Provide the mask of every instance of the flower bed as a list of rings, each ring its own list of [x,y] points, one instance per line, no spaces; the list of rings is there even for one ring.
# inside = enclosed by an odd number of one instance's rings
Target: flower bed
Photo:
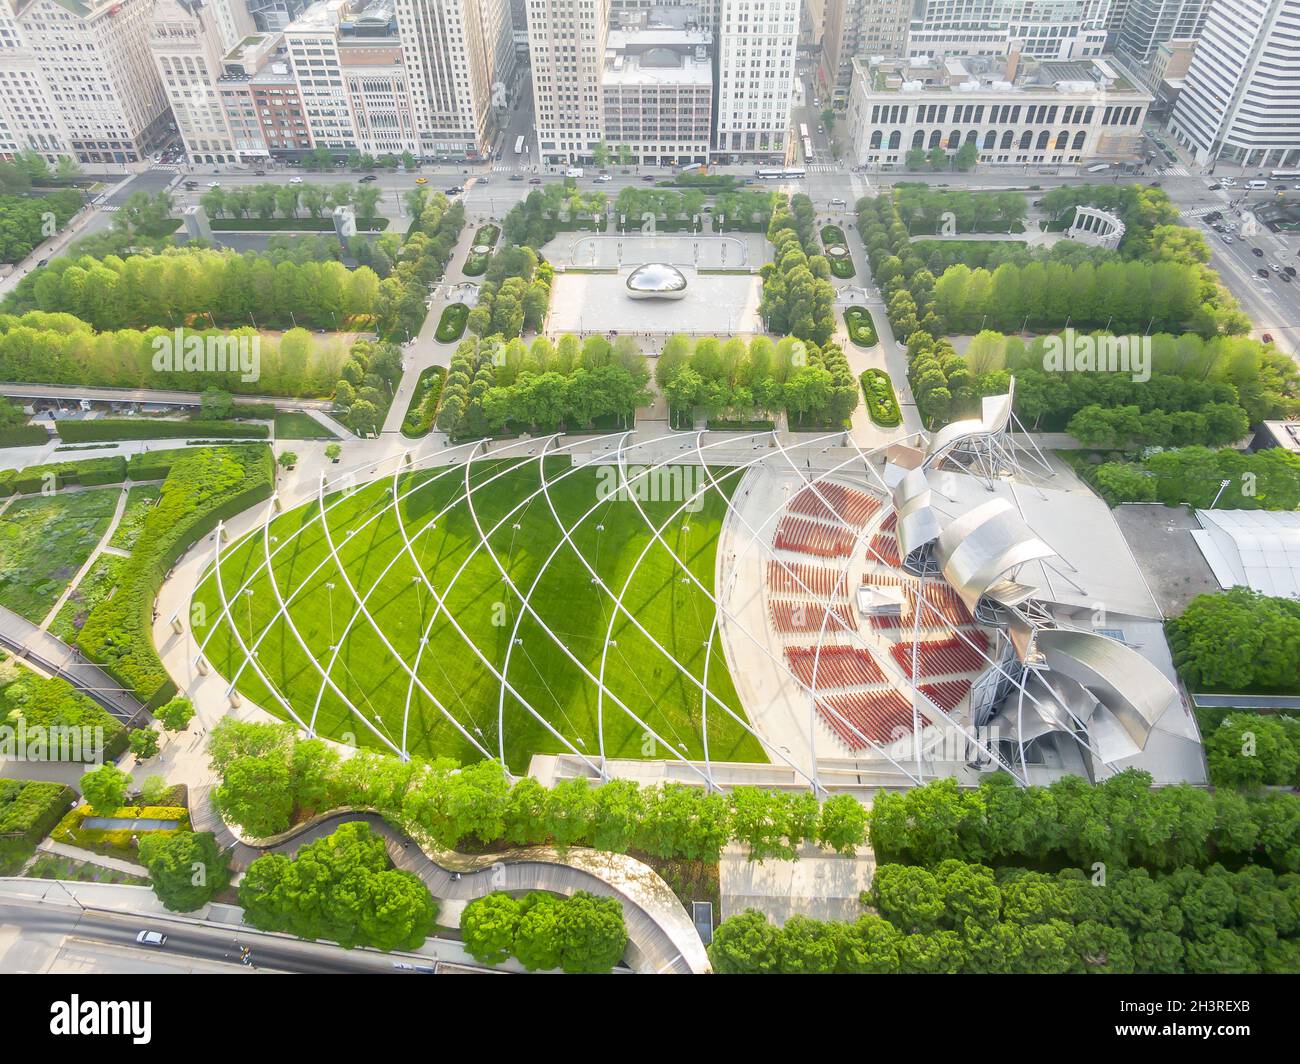
[[[845,310],[844,315],[845,324],[851,340],[856,345],[862,347],[871,347],[877,345],[878,337],[872,316],[867,309],[859,307],[850,307]]]
[[[869,368],[860,375],[860,381],[869,415],[874,423],[883,427],[896,427],[902,422],[901,413],[891,380],[884,371],[874,368]]]
[[[848,249],[846,236],[839,226],[829,224],[822,227],[820,234],[825,254],[833,276],[842,279],[851,279],[856,277],[856,269]]]
[[[480,276],[485,272],[493,250],[500,235],[500,227],[491,223],[482,226],[475,232],[471,245],[471,253],[467,258],[462,272],[467,276]],[[488,250],[478,250],[484,247]]]
[[[458,341],[462,336],[464,332],[469,313],[469,307],[462,301],[448,305],[442,312],[435,334],[437,341],[444,343],[450,343]]]

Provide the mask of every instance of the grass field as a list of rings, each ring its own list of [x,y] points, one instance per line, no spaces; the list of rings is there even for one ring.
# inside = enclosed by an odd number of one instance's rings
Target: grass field
[[[308,413],[293,411],[277,411],[274,415],[275,435],[277,439],[338,439],[337,435],[332,432],[319,421]]]
[[[117,487],[22,499],[12,504],[0,518],[0,604],[35,622],[41,621],[106,531],[120,494]]]
[[[561,535],[543,495],[516,511],[489,540],[490,548],[522,592],[542,573],[530,603],[591,673],[597,674],[615,595],[652,537],[631,500],[605,499],[570,535],[610,590],[598,589],[573,548],[565,544],[541,571]],[[701,690],[674,665],[678,661],[693,676],[701,678],[714,610],[710,598],[686,582],[666,548],[654,542],[636,571],[624,604],[672,656],[666,658],[620,611],[615,619],[604,685],[672,744],[694,758],[702,755]],[[354,599],[332,560],[313,573],[329,552],[313,506],[280,515],[270,530],[282,547],[274,571],[282,595],[302,586],[289,609],[315,660],[328,663],[334,642],[341,647],[331,676],[399,747],[410,683],[406,672],[363,618],[345,632]],[[520,603],[484,549],[470,556],[479,538],[468,506],[462,500],[463,466],[440,477],[428,471],[409,475],[402,490],[420,485],[400,506],[419,564],[469,639],[499,668],[504,662]],[[349,578],[361,593],[379,581],[367,605],[402,660],[414,666],[423,634],[437,607],[404,549],[384,481],[358,490],[328,513],[329,529]],[[569,660],[533,616],[525,613],[506,675],[522,696],[564,735],[594,757],[599,751],[597,685]],[[443,613],[433,621],[416,673],[443,705],[495,755],[498,743],[498,680],[466,645]],[[305,721],[320,698],[316,730],[335,738],[353,733],[364,746],[380,744],[328,687],[282,620],[275,622],[259,647],[258,663]],[[645,502],[643,508],[706,588],[713,588],[716,543],[726,505],[712,493],[698,512],[669,517],[681,503]],[[538,463],[475,464],[473,505],[486,533],[541,484]],[[481,756],[418,688],[412,694],[406,748],[413,753],[476,760]],[[507,693],[504,716],[505,753],[511,769],[522,772],[534,752],[560,752],[566,748]],[[606,756],[662,758],[668,754],[606,695],[603,712]],[[766,760],[759,744],[716,704],[709,703],[709,754],[716,760]],[[221,674],[232,676],[243,656],[221,613],[211,574],[196,594],[215,630],[206,654]],[[551,496],[566,528],[598,501],[598,473],[583,469],[552,485]],[[247,641],[270,622],[278,607],[264,571],[232,607],[233,620]],[[263,559],[260,534],[228,551],[221,576],[230,599]],[[739,715],[740,706],[715,635],[707,679],[712,692]],[[252,669],[238,678],[239,689],[269,711],[283,712]],[[545,476],[552,483],[569,468],[568,459],[548,459]],[[195,627],[201,641],[209,629]]]

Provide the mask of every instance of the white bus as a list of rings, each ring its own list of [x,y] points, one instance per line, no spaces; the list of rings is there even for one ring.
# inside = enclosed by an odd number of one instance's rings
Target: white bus
[[[812,142],[810,137],[804,136],[802,143],[805,161],[810,162],[814,161],[814,155]]]
[[[525,136],[520,135],[515,139],[514,150],[514,154],[519,155],[523,153],[525,142]]]
[[[1271,171],[1270,176],[1274,179],[1300,179],[1300,170],[1283,170],[1280,169]]]
[[[801,123],[799,127],[800,137],[805,141],[809,139],[809,130],[806,123]]]
[[[793,167],[778,169],[759,169],[755,171],[755,177],[760,180],[771,180],[800,179],[806,176],[806,171],[802,168]]]
[[[1107,163],[1099,163],[1087,167],[1085,172],[1092,173],[1099,173],[1109,169],[1111,164]]]

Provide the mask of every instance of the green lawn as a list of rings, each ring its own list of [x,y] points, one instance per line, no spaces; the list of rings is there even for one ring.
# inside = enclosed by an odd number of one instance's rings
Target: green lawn
[[[160,485],[136,485],[130,488],[124,512],[110,540],[110,545],[128,551],[132,549],[147,515],[160,496]]]
[[[295,411],[277,411],[274,415],[275,435],[277,439],[338,439],[337,434],[332,432],[309,414]]]
[[[32,621],[40,622],[106,531],[119,495],[119,488],[64,493],[18,500],[0,518],[0,603]]]
[[[714,609],[707,597],[681,577],[665,548],[655,543],[642,562],[623,602],[673,656],[667,659],[619,612],[604,683],[667,740],[695,757],[702,756],[701,691],[674,666],[674,660],[701,677]],[[272,533],[284,547],[275,564],[277,585],[284,594],[307,582],[290,610],[315,659],[327,662],[332,641],[343,640],[332,678],[399,746],[409,677],[363,620],[343,636],[353,596],[332,562],[308,577],[329,551],[310,505],[277,517]],[[349,577],[361,591],[370,587],[396,553],[401,555],[369,599],[370,610],[403,660],[413,664],[423,631],[437,605],[416,576],[391,511],[363,528],[364,520],[383,509],[387,480],[360,489],[330,512],[329,527]],[[509,667],[509,680],[537,711],[594,756],[598,753],[596,686],[564,655],[531,615],[525,615]],[[402,514],[421,566],[440,595],[479,539],[468,509],[460,500],[463,466],[448,474],[418,473],[402,487],[421,486],[402,503]],[[499,682],[467,647],[446,615],[434,621],[417,673],[424,684],[492,752],[497,751]],[[610,612],[610,595],[597,589],[572,548],[564,544],[546,569],[530,602],[589,670],[597,675]],[[320,695],[320,677],[284,622],[276,622],[261,644],[258,662],[305,721],[320,696],[317,730],[333,737],[354,734],[365,746],[379,744],[331,689]],[[498,667],[505,657],[519,603],[484,550],[477,552],[446,596],[447,606],[472,642]],[[606,500],[572,532],[572,539],[616,594],[650,536],[632,501]],[[544,498],[538,496],[490,537],[490,547],[521,589],[527,590],[561,536]],[[680,503],[642,503],[706,588],[713,585],[716,542],[726,505],[713,493],[698,512],[668,519]],[[505,474],[474,496],[474,508],[486,531],[540,485],[538,463],[476,463],[473,476],[479,484],[503,469]],[[475,760],[480,756],[418,688],[412,695],[407,747],[414,753]],[[531,753],[566,749],[507,693],[504,713],[506,758],[513,771],[525,770]],[[716,704],[707,717],[710,754],[716,760],[766,760],[759,744]],[[666,757],[607,696],[603,710],[606,754],[611,757]],[[196,595],[212,625],[219,625],[206,650],[209,658],[223,675],[231,676],[242,656],[221,613],[211,576]],[[553,484],[551,498],[567,527],[597,501],[599,484],[595,470],[583,470]],[[276,600],[263,572],[232,612],[246,640],[275,616]],[[263,558],[260,533],[228,552],[221,577],[230,597]],[[711,690],[739,715],[739,702],[715,636],[707,679]],[[251,670],[244,670],[238,688],[272,713],[280,708]],[[567,458],[546,464],[551,482],[569,468]],[[311,526],[291,542],[295,528]]]

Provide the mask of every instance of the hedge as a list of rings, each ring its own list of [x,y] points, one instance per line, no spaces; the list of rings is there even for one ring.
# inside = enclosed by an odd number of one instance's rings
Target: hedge
[[[215,232],[224,231],[265,232],[309,232],[332,233],[336,230],[332,214],[330,217],[258,218],[223,218],[210,220],[211,229]],[[365,224],[361,218],[356,219],[358,234],[381,232],[389,227],[389,218],[375,217]]]
[[[131,456],[127,461],[127,475],[133,481],[162,480],[166,478],[175,462],[192,451],[188,448],[174,448],[165,450],[142,452]]]
[[[90,660],[100,665],[151,709],[168,701],[177,692],[152,643],[150,610],[166,572],[189,547],[219,523],[272,496],[274,481],[274,466],[270,448],[264,445],[199,448],[176,459],[162,487],[160,498],[145,520],[134,550],[121,571],[116,595],[93,608],[78,638],[78,646]]]
[[[120,808],[108,815],[113,818],[176,820],[181,824],[176,829],[102,828],[85,828],[81,826],[86,817],[99,816],[86,804],[81,804],[69,811],[52,831],[52,838],[56,841],[78,846],[109,856],[118,856],[135,861],[140,837],[144,835],[166,837],[190,831],[189,811],[184,807],[151,806],[128,806]]]
[[[55,422],[59,436],[71,442],[85,442],[109,440],[127,440],[204,437],[266,439],[269,433],[265,425],[242,424],[210,420],[160,420],[131,418],[119,419],[70,420]]]
[[[44,426],[25,424],[9,426],[0,429],[0,448],[27,446],[39,446],[49,441],[49,435]]]
[[[464,333],[469,313],[469,307],[460,301],[449,305],[442,312],[435,334],[437,341],[444,343],[450,343],[458,341]]]
[[[60,677],[46,677],[16,666],[8,666],[16,671],[0,684],[0,720],[6,719],[11,713],[20,712],[28,734],[27,739],[29,746],[37,740],[33,729],[48,729],[52,727],[102,729],[103,750],[89,746],[82,749],[83,761],[112,760],[126,749],[128,738],[126,727],[101,706]],[[62,760],[49,757],[48,746],[46,754],[48,760]]]
[[[54,828],[68,806],[76,799],[72,789],[59,783],[0,779],[0,874],[7,875],[17,874],[32,852],[34,845]]]
[[[93,486],[120,483],[128,476],[126,459],[118,455],[99,458],[53,463],[28,467],[15,473],[10,482],[13,494],[33,494],[41,492],[47,484],[47,477],[52,477],[55,490],[71,485]]]
[[[864,308],[856,307],[848,307],[844,312],[844,320],[851,340],[856,346],[867,347],[875,346],[878,342],[878,336],[871,313]]]
[[[824,225],[820,231],[821,239],[832,274],[836,277],[842,279],[850,279],[856,277],[856,270],[851,256],[848,252],[847,240],[843,231],[838,225]],[[839,256],[831,256],[828,249],[832,246],[840,246],[845,248],[846,254]]]
[[[893,386],[888,374],[878,368],[869,368],[859,376],[868,412],[873,422],[883,427],[896,427],[901,423],[902,417]]]

